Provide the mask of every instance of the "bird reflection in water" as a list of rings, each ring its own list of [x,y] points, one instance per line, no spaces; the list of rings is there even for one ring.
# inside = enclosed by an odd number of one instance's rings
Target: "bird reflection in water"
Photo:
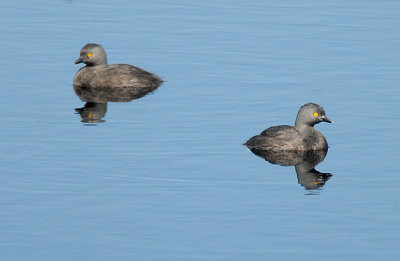
[[[85,106],[81,108],[75,108],[75,110],[81,117],[81,122],[88,123],[100,123],[105,122],[102,118],[104,117],[107,111],[107,103],[86,102]]]
[[[283,166],[294,166],[297,174],[298,182],[308,190],[315,190],[323,187],[332,175],[333,174],[327,173],[323,173],[316,170],[315,167],[317,165],[325,159],[328,150],[304,151],[285,151],[275,152],[259,150],[255,149],[250,150],[256,155],[263,158],[267,161],[273,164],[277,164]]]
[[[74,86],[74,90],[76,94],[81,100],[86,102],[84,107],[75,109],[76,113],[80,114],[81,118],[81,122],[88,123],[101,123],[106,121],[103,118],[107,111],[107,102],[129,102],[133,100],[141,98],[154,91],[160,86],[158,85],[154,85],[152,86],[145,86],[138,88],[122,88],[106,88],[108,87],[101,88],[81,87]]]

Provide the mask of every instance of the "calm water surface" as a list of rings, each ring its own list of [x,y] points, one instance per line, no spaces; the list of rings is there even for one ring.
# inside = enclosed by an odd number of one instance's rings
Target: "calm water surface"
[[[400,3],[396,1],[334,1],[329,3],[310,1],[135,1],[43,1],[39,3],[6,0],[0,3],[0,44],[2,56],[0,84],[0,107],[2,118],[0,156],[0,260],[351,260],[399,260],[400,230],[399,95],[400,65]],[[87,124],[74,109],[85,106],[72,90],[72,78],[80,66],[72,64],[78,57],[80,48],[89,41],[104,45],[110,63],[129,63],[159,74],[166,82],[151,94],[128,103],[109,102],[102,122]],[[299,107],[309,101],[323,105],[334,124],[320,124],[316,127],[327,137],[330,147],[325,159],[314,168],[320,172],[333,174],[322,187],[310,190],[300,184],[295,168],[271,164],[250,152],[242,143],[271,125],[293,124]]]

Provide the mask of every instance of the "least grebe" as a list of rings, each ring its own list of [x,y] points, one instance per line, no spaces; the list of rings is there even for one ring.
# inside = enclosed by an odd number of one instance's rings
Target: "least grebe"
[[[314,125],[323,122],[333,123],[333,121],[326,117],[325,110],[320,106],[314,103],[307,103],[299,109],[295,123],[295,126],[283,125],[270,127],[259,134],[249,139],[244,145],[251,149],[270,151],[296,151],[319,150],[324,150],[328,149],[328,144],[324,136],[319,131],[314,128]]]
[[[102,46],[94,43],[87,43],[81,50],[79,59],[75,60],[75,64],[84,63],[87,65],[78,71],[74,77],[73,82],[75,89],[84,88],[123,88],[127,89],[132,88],[147,88],[150,86],[159,86],[162,82],[161,78],[154,74],[137,67],[127,64],[117,64],[107,65],[107,57],[105,51]]]

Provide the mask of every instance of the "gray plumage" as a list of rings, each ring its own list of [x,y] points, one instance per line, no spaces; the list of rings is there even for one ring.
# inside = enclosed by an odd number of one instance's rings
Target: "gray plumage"
[[[154,89],[159,86],[163,82],[160,77],[154,74],[137,67],[127,64],[119,64],[107,65],[107,56],[102,46],[92,43],[88,43],[81,49],[79,59],[75,60],[75,64],[84,63],[87,65],[80,69],[75,75],[73,81],[75,91],[79,93],[86,89],[90,88],[95,91],[101,91],[113,89],[120,89],[122,95],[133,95],[143,93],[143,89]]]
[[[326,115],[325,110],[320,106],[314,103],[307,103],[300,108],[296,119],[295,126],[283,125],[270,127],[259,134],[249,139],[244,145],[251,149],[270,151],[296,151],[319,150],[323,150],[328,149],[328,144],[325,137],[320,132],[314,128],[314,125],[323,122],[333,123]]]

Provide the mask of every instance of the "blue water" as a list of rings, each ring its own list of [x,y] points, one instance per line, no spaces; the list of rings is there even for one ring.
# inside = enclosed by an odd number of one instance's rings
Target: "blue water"
[[[371,260],[400,260],[400,227],[399,99],[400,65],[400,2],[394,1],[223,1],[199,1],[43,1],[35,3],[5,0],[0,3],[0,73],[0,106],[2,126],[0,132],[0,260]],[[242,143],[271,125],[293,124],[299,107],[310,100],[322,105],[334,123],[315,126],[327,137],[330,148],[324,161],[315,167],[318,171],[334,175],[321,188],[309,190],[299,184],[294,167],[274,165],[251,153]],[[130,63],[160,75],[166,81],[154,93],[128,103],[109,103],[102,123],[86,124],[74,110],[85,105],[72,90],[72,78],[81,65],[74,65],[81,47],[89,41],[104,45],[110,63]]]

